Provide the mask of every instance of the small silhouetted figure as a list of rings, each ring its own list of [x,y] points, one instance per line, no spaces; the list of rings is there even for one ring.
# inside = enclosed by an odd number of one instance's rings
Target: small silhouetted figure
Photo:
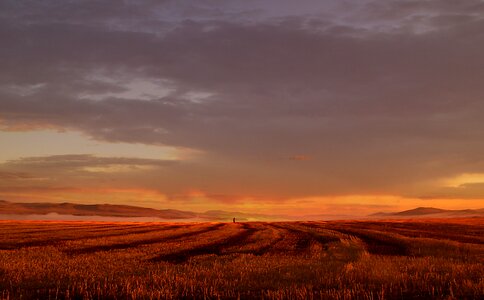
[[[234,216],[233,221],[234,224],[236,222],[236,218]]]

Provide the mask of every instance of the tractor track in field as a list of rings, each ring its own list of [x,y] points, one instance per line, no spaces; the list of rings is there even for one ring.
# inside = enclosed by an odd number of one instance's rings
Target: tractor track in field
[[[149,228],[156,228],[152,225],[132,225],[125,227],[119,225],[111,226],[101,225],[99,226],[94,226],[84,227],[80,226],[72,227],[63,227],[47,229],[38,230],[34,230],[15,232],[11,232],[8,234],[13,235],[35,234],[42,233],[40,234],[50,233],[54,233],[75,231],[81,234],[99,233],[106,232],[123,231],[134,230],[144,228],[148,229]]]
[[[353,236],[359,239],[364,243],[367,250],[370,254],[388,256],[407,256],[409,253],[409,249],[404,243],[393,240],[389,237],[384,237],[373,234],[369,232],[363,232],[359,230],[348,228],[331,228],[334,230],[347,235]]]
[[[244,251],[239,251],[236,253],[244,254],[244,253],[256,255],[254,256],[261,256],[267,253],[271,253],[275,246],[283,240],[284,240],[284,237],[281,236],[274,240],[270,243],[267,245],[260,247],[256,249]]]
[[[403,236],[411,238],[428,238],[438,240],[447,240],[454,241],[462,243],[477,244],[484,244],[484,239],[483,237],[467,235],[461,234],[462,235],[454,234],[441,233],[435,232],[431,232],[415,230],[411,230],[393,229],[395,233],[397,233]]]
[[[296,236],[296,240],[295,245],[293,251],[300,254],[308,251],[311,246],[313,242],[317,243],[324,247],[331,242],[339,241],[339,239],[337,238],[323,236],[313,232],[304,231],[304,230],[284,226],[276,224],[271,224],[270,226],[287,231]]]
[[[478,230],[474,229],[469,231],[467,226],[460,227],[456,226],[442,226],[438,227],[434,226],[421,226],[417,223],[403,224],[398,224],[384,223],[380,224],[372,222],[374,223],[357,224],[359,226],[363,225],[365,227],[359,227],[362,229],[377,230],[381,231],[384,230],[388,231],[390,230],[403,236],[414,238],[428,238],[440,240],[450,240],[463,243],[484,244],[484,230]],[[349,224],[351,228],[356,226]]]
[[[27,241],[18,243],[14,243],[10,244],[7,242],[0,243],[0,250],[13,250],[23,248],[32,247],[47,246],[58,245],[65,242],[100,238],[120,236],[134,234],[140,234],[159,231],[163,231],[167,230],[174,229],[181,227],[180,225],[174,225],[172,226],[168,226],[157,228],[153,228],[144,230],[123,232],[114,232],[98,235],[87,235],[75,237],[56,237],[48,239]],[[85,231],[80,233],[86,233]]]
[[[105,226],[69,226],[47,227],[47,229],[45,225],[40,227],[34,228],[36,227],[30,228],[24,228],[23,230],[19,230],[15,228],[10,228],[7,230],[3,230],[3,232],[6,232],[10,234],[22,234],[43,233],[54,232],[59,231],[78,230],[99,229],[104,228],[109,229],[109,227]],[[110,228],[114,228],[118,226],[113,226]]]
[[[171,253],[159,255],[149,260],[153,262],[158,262],[162,261],[171,263],[175,264],[179,264],[183,263],[187,261],[192,257],[209,254],[222,255],[224,250],[234,247],[243,245],[259,230],[247,224],[242,224],[243,231],[234,235],[230,236],[225,239],[214,242],[203,244],[190,249],[187,249]],[[237,253],[236,251],[232,253]]]
[[[140,246],[172,241],[188,237],[191,237],[215,230],[225,225],[226,224],[220,223],[196,231],[190,232],[186,232],[167,236],[148,239],[138,240],[130,242],[117,244],[103,245],[88,247],[77,249],[66,250],[65,253],[72,255],[86,254],[105,251],[126,249],[133,248]],[[177,225],[173,225],[178,228],[182,226]]]

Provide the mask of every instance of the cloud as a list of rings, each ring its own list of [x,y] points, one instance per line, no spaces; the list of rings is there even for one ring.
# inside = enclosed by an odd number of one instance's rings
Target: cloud
[[[4,172],[0,171],[0,180],[19,180],[32,179],[36,177],[27,173],[19,172]]]
[[[57,171],[64,170],[69,170],[91,168],[98,167],[98,168],[114,166],[129,166],[134,167],[138,166],[161,167],[171,166],[178,162],[174,160],[163,160],[139,158],[113,157],[99,157],[87,154],[82,154],[80,155],[60,155],[36,157],[27,157],[8,161],[0,165],[0,167],[7,168],[25,169],[32,170],[48,170],[53,169]]]
[[[424,192],[422,192],[417,196],[423,199],[455,199],[466,202],[466,201],[477,200],[481,199],[481,205],[482,203],[482,196],[484,193],[484,182],[476,182],[472,183],[468,183],[462,184],[458,186],[440,186],[429,189]]]
[[[7,161],[0,164],[0,178],[4,180],[0,184],[2,191],[16,189],[20,191],[25,189],[33,191],[37,189],[48,191],[58,189],[62,190],[66,188],[81,190],[92,188],[100,189],[129,188],[136,188],[143,185],[143,181],[150,181],[150,173],[160,171],[164,173],[170,173],[166,169],[171,169],[180,162],[174,160],[116,157],[101,157],[87,154],[79,155],[61,155],[34,157],[28,157]]]
[[[311,157],[310,157],[306,155],[298,154],[300,155],[294,155],[289,157],[289,160],[300,161],[304,161],[311,160]]]
[[[272,1],[244,4],[230,1],[218,8],[205,1],[180,4],[170,1],[159,4],[153,1],[113,3],[49,1],[26,5],[13,1],[5,1],[1,10],[0,37],[5,46],[0,49],[0,122],[11,129],[54,128],[80,131],[98,140],[175,146],[202,150],[207,154],[196,164],[177,166],[174,174],[181,176],[177,185],[184,180],[214,194],[232,194],[243,189],[253,195],[272,193],[299,195],[385,192],[399,194],[424,192],[421,182],[431,185],[440,178],[468,172],[484,172],[481,155],[484,150],[483,136],[484,88],[481,81],[484,77],[482,1],[362,1],[356,5],[330,1],[320,5],[311,1],[297,9],[289,1],[275,7]],[[9,168],[73,168],[121,165],[164,166],[170,162],[145,161],[83,156],[34,159],[9,162]],[[293,157],[302,151],[312,164],[292,164],[287,161],[273,161],[272,157]],[[135,93],[144,86],[139,82],[149,82],[150,93]],[[205,95],[196,101],[189,97],[195,95]],[[200,171],[205,175],[204,181],[196,176]],[[115,10],[101,9],[106,4]],[[170,176],[158,170],[163,178]]]
[[[140,205],[146,204],[153,207],[153,200],[160,206],[165,200],[165,196],[157,184],[153,184],[163,179],[163,175],[156,179],[153,175],[160,171],[165,176],[170,174],[170,169],[175,168],[180,162],[176,160],[170,160],[124,157],[105,157],[86,154],[78,154],[74,155],[59,155],[32,157],[26,157],[7,161],[0,164],[0,198],[24,201],[71,201],[91,202],[102,201],[109,203],[131,203],[136,202]]]

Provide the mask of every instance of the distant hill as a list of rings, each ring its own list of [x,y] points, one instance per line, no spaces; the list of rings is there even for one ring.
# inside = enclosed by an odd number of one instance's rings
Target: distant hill
[[[6,214],[10,215],[14,214],[19,215],[43,215],[51,213],[55,213],[64,215],[85,216],[98,216],[121,217],[154,217],[166,219],[187,219],[199,217],[199,214],[193,212],[168,209],[162,210],[134,206],[124,205],[98,204],[89,205],[85,204],[65,203],[16,203],[3,200],[0,200],[0,214]]]
[[[395,213],[395,215],[399,215],[403,216],[410,215],[408,216],[419,215],[434,214],[438,213],[442,213],[446,212],[446,210],[437,208],[429,207],[420,207],[413,209]]]
[[[198,219],[209,221],[231,221],[234,216],[237,221],[287,220],[291,218],[285,216],[281,216],[235,212],[230,212],[218,210],[214,210],[201,213],[169,209],[156,209],[126,205],[98,204],[92,204],[60,203],[19,203],[0,200],[0,215],[45,215],[55,213],[61,215],[84,216],[119,217],[146,217],[177,220]]]
[[[325,214],[317,215],[295,216],[275,215],[257,214],[217,210],[213,210],[202,213],[170,209],[157,209],[125,205],[99,204],[53,203],[19,203],[0,200],[0,215],[20,216],[33,215],[43,215],[54,214],[75,216],[98,217],[141,217],[156,218],[168,220],[172,220],[231,221],[234,216],[237,221],[283,221],[310,220],[361,219],[366,217],[357,217],[346,215],[329,215]],[[428,207],[420,207],[414,209],[398,212],[382,212],[370,215],[365,218],[418,218],[433,217],[437,218],[454,217],[473,217],[477,216],[484,217],[484,209],[450,210]]]
[[[480,216],[484,217],[484,209],[476,209],[454,210],[448,210],[430,207],[419,207],[414,209],[397,212],[388,212],[390,213],[381,212],[369,215],[369,217],[375,217],[379,218],[384,217],[469,217]]]

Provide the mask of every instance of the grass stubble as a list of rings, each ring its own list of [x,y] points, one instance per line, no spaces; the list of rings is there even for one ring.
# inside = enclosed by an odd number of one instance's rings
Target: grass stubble
[[[189,223],[124,223],[76,222],[0,221],[0,299],[252,299],[484,299],[484,218],[470,218],[466,219],[304,222]]]

